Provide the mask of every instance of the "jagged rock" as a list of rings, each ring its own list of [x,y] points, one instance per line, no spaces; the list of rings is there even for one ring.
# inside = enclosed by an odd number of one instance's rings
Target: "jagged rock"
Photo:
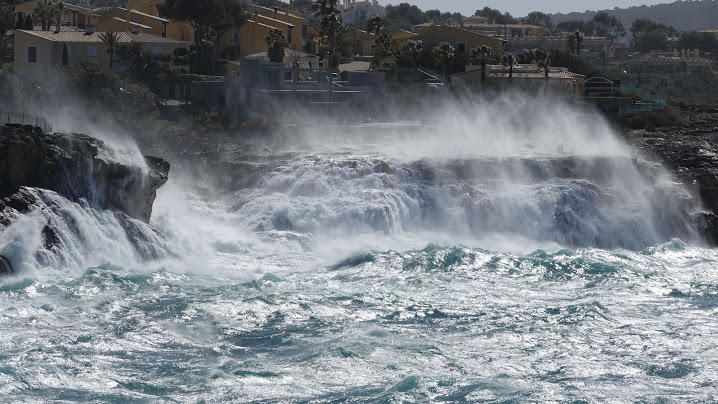
[[[707,240],[714,245],[718,245],[718,177],[718,108],[711,106],[694,106],[681,109],[685,121],[671,127],[666,127],[656,132],[634,131],[628,133],[628,138],[635,146],[660,160],[684,183],[694,190],[701,199],[704,207],[710,211],[699,219],[699,224]]]
[[[52,190],[71,200],[85,199],[93,206],[116,209],[134,218],[149,222],[157,189],[166,183],[170,167],[166,161],[156,157],[145,157],[144,165],[121,162],[111,157],[112,151],[100,140],[82,134],[41,134],[25,126],[9,125],[0,128],[0,198],[7,198],[18,192],[21,187],[32,187]],[[6,199],[5,204],[15,204],[15,210],[23,212],[22,197]]]

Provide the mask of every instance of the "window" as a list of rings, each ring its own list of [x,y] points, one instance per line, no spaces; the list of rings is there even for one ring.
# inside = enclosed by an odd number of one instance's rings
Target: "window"
[[[293,72],[291,71],[285,71],[284,74],[284,80],[287,81],[292,81],[293,79]]]
[[[465,54],[466,52],[466,43],[464,42],[461,42],[457,43],[457,53],[461,54]]]
[[[291,44],[293,41],[293,27],[290,27],[288,28],[287,43]]]
[[[97,47],[95,46],[88,46],[87,49],[87,56],[90,57],[97,57]]]
[[[38,62],[38,48],[34,46],[29,46],[31,47],[27,47],[27,63],[33,63],[33,64]]]
[[[239,32],[234,32],[233,38],[235,43],[238,42],[239,42]]]

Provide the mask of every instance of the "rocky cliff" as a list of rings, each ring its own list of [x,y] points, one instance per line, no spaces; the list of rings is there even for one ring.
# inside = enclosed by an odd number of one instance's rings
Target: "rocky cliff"
[[[43,134],[27,126],[0,126],[0,199],[6,199],[17,193],[21,187],[31,187],[51,190],[71,200],[84,199],[93,206],[103,209],[114,209],[145,222],[149,221],[157,190],[168,180],[169,163],[157,157],[144,157],[144,161],[128,162],[113,158],[111,149],[100,140],[82,134]]]
[[[67,265],[70,261],[79,263],[87,252],[77,246],[87,244],[91,246],[95,239],[103,237],[108,244],[116,243],[118,249],[126,254],[146,259],[156,258],[164,253],[160,236],[148,225],[157,191],[168,179],[169,163],[159,158],[141,156],[137,153],[127,153],[110,146],[99,140],[82,134],[44,134],[32,127],[8,125],[0,128],[0,237],[0,275],[23,271],[23,264],[31,260],[40,265]],[[22,227],[19,231],[9,230],[31,212],[39,213],[42,218],[41,234],[30,241],[31,227]],[[29,253],[23,244],[39,242],[41,247]]]
[[[706,212],[699,220],[708,241],[718,246],[718,107],[702,106],[694,106],[681,109],[681,111],[686,120],[674,126],[666,127],[653,131],[638,130],[627,133],[629,140],[639,148],[656,157],[672,170],[681,181],[693,188],[702,199]]]

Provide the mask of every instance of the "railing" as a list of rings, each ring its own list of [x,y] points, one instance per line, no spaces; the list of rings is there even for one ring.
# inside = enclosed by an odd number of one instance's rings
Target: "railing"
[[[44,118],[30,115],[22,113],[16,113],[12,112],[0,111],[0,125],[11,124],[27,125],[31,125],[42,129],[43,133],[48,133],[52,132],[53,128],[51,124]]]
[[[639,100],[630,105],[625,105],[620,108],[620,113],[627,113],[650,112],[660,110],[665,110],[668,106],[668,101],[665,97],[652,93],[652,92],[633,83],[621,82],[620,90],[623,94],[627,94],[635,97]]]

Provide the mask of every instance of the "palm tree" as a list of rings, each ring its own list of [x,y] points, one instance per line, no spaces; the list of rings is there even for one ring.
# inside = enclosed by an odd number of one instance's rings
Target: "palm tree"
[[[581,50],[582,44],[584,40],[584,36],[581,32],[577,30],[574,34],[575,39],[576,43],[577,57],[580,59]]]
[[[330,65],[334,67],[336,47],[339,38],[343,32],[344,28],[340,10],[338,9],[337,4],[338,0],[315,0],[312,6],[313,14],[320,19],[320,32],[322,36],[327,38],[329,47],[330,61]]]
[[[377,16],[375,16],[370,19],[367,24],[367,31],[368,33],[377,35],[382,31],[384,30],[384,21],[381,17]]]
[[[416,70],[418,61],[423,51],[423,41],[419,40],[408,40],[402,48],[400,54],[400,58],[406,62],[408,62],[414,70]]]
[[[432,50],[432,59],[436,65],[443,66],[445,79],[448,81],[448,77],[449,65],[453,62],[455,55],[455,49],[452,45],[447,42],[443,42],[435,46]]]
[[[35,17],[39,18],[42,26],[42,31],[49,31],[50,21],[55,13],[55,8],[53,4],[50,0],[41,0],[33,10],[32,13]]]
[[[513,70],[514,66],[517,62],[516,58],[511,54],[507,54],[509,55],[504,56],[503,61],[504,66],[509,68],[509,79],[512,80],[513,76]]]
[[[285,49],[287,43],[284,35],[282,31],[278,29],[272,29],[265,38],[265,41],[268,46],[267,54],[270,61],[274,63],[284,63]]]
[[[485,45],[479,47],[472,50],[470,56],[470,62],[473,64],[480,64],[481,68],[481,81],[484,82],[486,78],[486,67],[488,59],[492,56],[492,48]]]
[[[543,49],[537,49],[533,52],[539,68],[543,69],[546,81],[549,79],[549,70],[551,66],[551,60],[549,55]]]
[[[64,3],[61,1],[56,4],[54,9],[55,9],[56,14],[55,19],[56,17],[56,32],[60,32],[61,28],[63,12],[64,12],[65,7]]]
[[[113,67],[113,62],[115,50],[121,38],[120,33],[111,31],[106,32],[99,33],[99,39],[104,43],[107,48],[107,50],[110,55],[110,69],[114,68]]]
[[[577,46],[576,37],[576,36],[572,34],[567,37],[567,44],[568,52],[571,54],[576,53]]]

